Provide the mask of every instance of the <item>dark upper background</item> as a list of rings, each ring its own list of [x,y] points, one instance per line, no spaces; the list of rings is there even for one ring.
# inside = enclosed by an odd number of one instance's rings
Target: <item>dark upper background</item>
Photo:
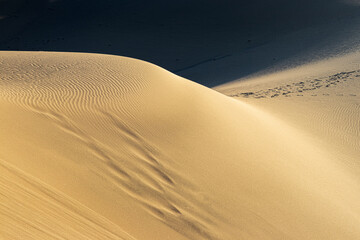
[[[360,16],[358,4],[350,4],[337,0],[187,0],[37,0],[0,0],[0,50],[29,50],[103,53],[133,57],[151,62],[178,74],[208,86],[212,86],[243,77],[273,65],[285,62],[292,57],[314,48],[322,48],[323,43],[332,44],[327,39],[342,35],[347,39],[352,31],[344,31],[345,26],[352,26]]]

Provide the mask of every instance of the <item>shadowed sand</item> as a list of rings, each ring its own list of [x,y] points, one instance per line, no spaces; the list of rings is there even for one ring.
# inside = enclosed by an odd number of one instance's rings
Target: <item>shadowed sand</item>
[[[223,0],[99,0],[0,0],[0,50],[35,51],[86,52],[112,54],[131,57],[151,62],[174,73],[206,86],[212,87],[268,69],[279,68],[290,65],[303,63],[351,50],[360,44],[360,5],[354,0]]]
[[[333,142],[324,142],[327,134],[307,134],[315,127],[296,124],[292,117],[275,110],[283,106],[275,101],[262,105],[255,102],[265,99],[246,98],[237,100],[177,76],[150,63],[129,58],[95,54],[22,52],[1,52],[0,101],[0,238],[9,239],[238,239],[360,239],[360,200],[359,179],[352,168],[343,161],[342,155],[351,143],[358,147],[357,109],[346,111],[351,117],[348,126],[355,135],[336,152],[331,147]],[[309,118],[309,123],[335,125],[325,116],[316,120]],[[242,85],[222,88],[236,95]],[[353,77],[356,72],[340,73],[340,78]],[[354,153],[349,153],[347,160],[353,159],[359,152],[355,149]],[[260,89],[252,90],[251,86],[244,91],[259,94]],[[298,88],[295,81],[288,89]],[[329,79],[338,77],[332,74]]]

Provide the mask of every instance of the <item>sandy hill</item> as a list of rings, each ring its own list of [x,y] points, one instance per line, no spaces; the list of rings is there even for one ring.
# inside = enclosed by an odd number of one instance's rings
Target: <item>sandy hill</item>
[[[0,99],[0,238],[5,239],[227,239],[360,239],[360,200],[359,179],[337,154],[306,132],[304,126],[295,125],[291,119],[245,100],[236,100],[177,76],[150,63],[128,58],[106,55],[73,53],[1,52]]]

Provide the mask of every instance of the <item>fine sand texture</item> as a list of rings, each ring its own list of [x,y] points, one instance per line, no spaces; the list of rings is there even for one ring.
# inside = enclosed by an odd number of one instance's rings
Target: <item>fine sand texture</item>
[[[130,58],[108,55],[79,53],[13,52],[0,52],[0,239],[71,239],[178,240],[191,239],[216,240],[317,239],[336,240],[340,239],[359,240],[360,234],[359,121],[359,68],[322,75],[317,79],[306,78],[299,74],[285,81],[280,77],[270,80],[271,76],[220,86],[215,91],[175,75],[153,64]]]

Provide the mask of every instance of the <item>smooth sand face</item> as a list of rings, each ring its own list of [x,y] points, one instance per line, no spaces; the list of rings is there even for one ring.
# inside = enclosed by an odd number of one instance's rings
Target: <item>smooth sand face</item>
[[[290,111],[279,112],[275,109],[287,109],[281,104],[258,104],[247,98],[239,101],[172,74],[152,64],[128,58],[93,54],[19,52],[1,52],[0,113],[0,220],[0,237],[7,239],[230,239],[360,239],[360,207],[359,177],[342,161],[341,154],[334,154],[331,143],[322,144],[323,133],[308,134],[307,130],[315,129],[294,122]],[[333,126],[330,119],[316,121],[311,117],[308,122]],[[350,120],[350,133],[359,134],[355,120]],[[350,110],[349,119],[356,118],[358,112]],[[358,138],[354,136],[348,141],[356,145]],[[356,150],[350,157],[356,156]]]

